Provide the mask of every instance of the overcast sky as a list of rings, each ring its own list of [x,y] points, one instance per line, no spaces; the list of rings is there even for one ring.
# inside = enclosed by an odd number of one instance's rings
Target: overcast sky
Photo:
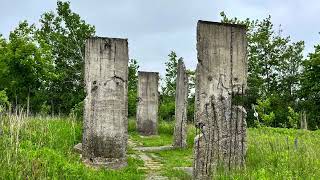
[[[223,11],[230,17],[261,19],[267,17],[270,13],[273,23],[277,26],[281,25],[284,35],[290,35],[293,41],[304,40],[306,44],[306,50],[305,54],[312,51],[315,44],[320,43],[319,35],[320,27],[320,0],[207,0],[71,0],[71,7],[73,11],[79,14],[89,24],[95,25],[97,36],[129,38],[129,54],[130,58],[138,59],[140,66],[140,70],[151,71],[158,71],[163,75],[165,70],[164,63],[168,58],[167,57],[171,50],[175,50],[179,56],[184,58],[187,68],[194,69],[197,61],[196,52],[196,24],[198,19],[213,21],[220,21],[220,12]],[[31,23],[37,23],[40,17],[43,12],[56,9],[56,0],[50,0],[43,1],[37,0],[0,0],[0,33],[7,37],[10,31],[14,29],[21,20],[27,20]]]

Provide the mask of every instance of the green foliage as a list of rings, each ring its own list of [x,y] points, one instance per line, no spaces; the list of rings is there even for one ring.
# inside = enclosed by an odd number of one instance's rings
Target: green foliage
[[[40,110],[39,114],[43,116],[48,116],[46,115],[50,114],[51,108],[51,106],[46,103],[48,102],[43,102],[40,108]]]
[[[131,117],[135,117],[136,115],[137,103],[137,99],[138,79],[138,70],[139,68],[138,61],[134,59],[132,59],[129,61],[128,72],[128,116]]]
[[[314,52],[309,54],[309,57],[303,64],[304,69],[301,78],[301,88],[299,93],[300,95],[302,108],[307,111],[307,118],[312,120],[308,120],[308,127],[315,129],[320,126],[320,105],[319,107],[320,101],[320,81],[319,83],[320,75],[320,45],[317,45]]]
[[[188,78],[189,85],[188,83],[189,90],[188,88],[189,94],[189,96],[193,96],[195,94],[190,91],[193,91],[195,88],[195,80],[196,76],[195,74],[195,70],[186,69],[187,72],[186,72],[189,79]]]
[[[299,113],[295,112],[294,109],[289,106],[288,109],[289,114],[287,118],[288,118],[288,120],[290,127],[295,128],[297,128],[299,119]]]
[[[172,121],[174,120],[175,112],[175,102],[173,98],[172,100],[168,101],[170,100],[162,101],[162,102],[159,106],[159,111],[158,115],[161,120],[168,121]]]
[[[178,57],[174,51],[170,51],[172,52],[168,55],[169,58],[167,62],[165,63],[166,67],[166,72],[164,80],[164,84],[162,87],[162,91],[160,95],[159,118],[163,120],[170,121],[174,120],[175,110],[175,99],[176,83],[178,60],[183,58],[182,57],[178,58]]]
[[[77,14],[71,11],[69,2],[58,1],[57,4],[56,13],[51,11],[43,14],[40,20],[40,29],[37,30],[37,39],[41,47],[49,51],[54,65],[54,69],[50,77],[50,81],[47,82],[46,87],[46,91],[48,102],[51,102],[52,109],[56,112],[68,113],[75,104],[77,104],[83,100],[85,95],[84,88],[84,49],[86,39],[94,35],[95,31],[95,27],[88,24]]]
[[[143,167],[143,161],[129,157],[128,160],[128,166],[122,170],[94,169],[85,166],[82,162],[78,154],[72,151],[73,146],[81,141],[82,123],[71,119],[25,119],[14,116],[6,116],[1,118],[3,134],[0,138],[0,173],[2,178],[9,179],[21,179],[25,178],[34,179],[50,179],[54,178],[69,179],[141,179],[145,178],[145,172],[138,170],[138,167]],[[318,151],[320,142],[320,131],[306,131],[290,129],[272,128],[248,128],[248,148],[246,158],[246,168],[242,169],[229,171],[222,168],[215,173],[215,179],[314,179],[320,176],[319,172],[320,164],[320,151]],[[155,152],[152,154],[158,157],[163,166],[161,167],[160,174],[169,177],[170,179],[181,178],[189,179],[192,178],[180,170],[175,169],[175,167],[191,167],[193,154],[193,140],[195,136],[195,129],[193,125],[188,125],[188,147],[185,149],[178,149]],[[162,146],[171,144],[174,124],[173,122],[159,122],[159,136],[141,137],[135,131],[135,120],[130,118],[129,126],[130,139],[143,146]],[[139,153],[131,149],[129,153],[135,155]]]
[[[221,168],[215,173],[214,179],[314,179],[319,176],[320,160],[319,142],[320,131],[305,131],[299,130],[263,127],[265,128],[248,128],[248,148],[246,158],[246,168],[231,171]],[[187,174],[180,170],[175,169],[175,167],[192,167],[193,149],[194,138],[196,134],[194,126],[190,125],[188,127],[188,148],[162,151],[151,153],[149,153],[157,156],[163,165],[161,170],[161,174],[172,179],[178,178],[191,179]],[[159,136],[155,136],[144,138],[142,138],[131,134],[131,138],[136,142],[145,146],[150,146],[169,145],[173,142],[169,140],[173,132],[165,130],[164,131],[160,131]],[[160,122],[165,129],[173,129],[174,123]]]
[[[172,52],[168,55],[169,57],[168,61],[165,63],[166,67],[166,72],[164,81],[164,85],[162,87],[162,91],[160,96],[159,117],[161,119],[166,121],[170,121],[174,120],[175,112],[175,100],[176,82],[178,61],[183,59],[182,57],[178,58],[178,57],[174,51],[170,51]],[[187,74],[189,78],[189,90],[188,88],[189,95],[187,111],[188,116],[188,120],[193,120],[194,114],[194,99],[195,77],[195,71],[187,69]]]
[[[275,115],[272,111],[271,103],[269,98],[265,99],[267,100],[258,100],[258,105],[256,107],[257,113],[258,111],[259,116],[264,124],[268,126],[272,125],[275,119]]]
[[[82,123],[75,121],[72,119],[51,119],[47,120],[43,119],[14,119],[14,117],[5,117],[8,119],[3,119],[4,123],[4,132],[2,136],[0,136],[0,170],[1,178],[8,179],[57,179],[143,179],[144,173],[136,168],[143,165],[143,161],[135,159],[128,157],[128,165],[126,168],[117,171],[105,169],[97,169],[90,168],[84,165],[79,155],[73,151],[73,146],[81,141]]]
[[[320,160],[318,157],[319,152],[316,151],[319,141],[316,137],[320,136],[319,132],[304,131],[291,129],[269,128],[259,128],[257,129],[249,129],[248,136],[248,148],[246,160],[246,169],[227,173],[222,170],[217,173],[217,178],[226,179],[313,179],[319,176],[319,170]]]
[[[253,125],[255,120],[251,106],[252,104],[256,104],[258,99],[269,99],[273,113],[269,114],[264,117],[267,124],[276,127],[283,125],[288,124],[288,111],[285,107],[289,106],[297,110],[298,91],[300,86],[300,81],[299,80],[302,68],[304,44],[304,41],[291,42],[290,37],[284,37],[280,27],[276,31],[271,20],[271,16],[261,20],[254,20],[246,19],[242,21],[236,18],[231,19],[227,17],[225,13],[221,11],[221,21],[228,23],[245,25],[247,27],[248,55],[248,89],[245,101],[245,106],[249,114],[247,120],[249,125]],[[269,121],[275,121],[272,123]]]
[[[171,97],[175,95],[176,87],[176,80],[178,64],[178,61],[183,59],[182,57],[178,58],[178,57],[174,51],[170,51],[172,52],[168,55],[169,58],[167,62],[165,64],[166,68],[166,72],[164,82],[165,85],[162,88],[162,95],[169,96]]]
[[[130,118],[129,116],[128,121],[128,132],[130,133],[135,131],[136,129],[136,122],[135,118]]]
[[[80,102],[73,107],[70,114],[79,120],[82,120],[83,119],[84,111],[84,101],[82,101]]]
[[[38,47],[38,45],[34,38],[36,30],[34,25],[29,25],[26,21],[22,21],[15,30],[10,33],[8,42],[3,43],[1,48],[4,52],[0,56],[0,64],[5,67],[0,73],[0,89],[6,89],[7,94],[10,102],[16,107],[20,105],[28,108],[31,102],[31,106],[35,110],[39,109],[38,100],[41,99],[41,95],[40,91],[44,89],[42,84],[47,81],[47,72],[50,71],[52,66],[53,66],[48,58],[46,52],[42,48]],[[35,95],[39,95],[36,98]]]
[[[139,135],[135,128],[136,122],[134,119],[130,119],[129,121],[129,125],[130,139],[131,139],[138,142],[144,146],[150,147],[153,146],[162,146],[167,145],[172,143],[172,136],[174,129],[174,122],[160,121],[158,125],[158,130],[159,136],[146,136],[144,137]]]
[[[51,11],[43,14],[40,20],[39,30],[35,25],[29,25],[26,21],[22,21],[15,30],[11,32],[7,41],[0,35],[0,90],[6,90],[8,101],[12,104],[14,108],[22,107],[35,113],[44,112],[44,106],[50,106],[51,112],[68,113],[74,105],[80,103],[84,98],[84,86],[83,82],[84,68],[84,44],[86,39],[94,35],[94,27],[82,20],[79,15],[71,11],[69,2],[58,1],[57,6],[56,13]]]
[[[192,98],[188,98],[187,114],[187,118],[188,122],[189,122],[193,123],[194,121],[195,102],[195,98],[194,94],[190,97]]]
[[[0,92],[0,113],[1,113],[7,109],[9,108],[10,104],[8,100],[8,98],[5,91],[3,90],[1,91]]]

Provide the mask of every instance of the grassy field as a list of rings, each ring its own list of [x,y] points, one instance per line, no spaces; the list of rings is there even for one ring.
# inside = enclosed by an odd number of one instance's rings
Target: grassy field
[[[145,179],[146,172],[137,168],[143,166],[143,162],[131,156],[137,153],[131,149],[128,150],[128,167],[118,171],[103,169],[96,170],[82,164],[81,160],[78,154],[73,151],[73,146],[81,141],[82,123],[71,118],[58,119],[56,118],[27,118],[14,117],[2,117],[0,123],[2,131],[0,138],[0,179]],[[231,172],[220,170],[215,175],[215,179],[316,179],[320,177],[320,131],[305,131],[289,129],[267,128],[261,128],[259,129],[249,129],[248,134],[248,149],[246,161],[246,168],[242,170]],[[191,179],[188,175],[181,171],[173,169],[176,167],[184,167],[192,165],[192,145],[195,134],[195,130],[190,124],[188,135],[188,148],[181,150],[171,150],[152,153],[154,156],[158,157],[163,165],[160,173],[172,179]],[[129,127],[130,139],[144,146],[153,146],[168,145],[172,142],[173,124],[162,122],[159,125],[159,136],[155,136],[147,138],[140,137],[135,131],[135,125],[134,120],[130,120]]]

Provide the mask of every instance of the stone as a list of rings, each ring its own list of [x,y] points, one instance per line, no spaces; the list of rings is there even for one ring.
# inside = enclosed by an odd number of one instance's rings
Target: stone
[[[135,150],[145,152],[154,152],[163,151],[176,149],[175,147],[171,146],[157,146],[153,147],[134,147],[133,150]]]
[[[229,170],[243,167],[245,162],[247,136],[246,133],[246,112],[242,105],[245,92],[247,85],[247,51],[246,28],[241,25],[237,25],[203,21],[199,21],[197,27],[197,40],[198,62],[196,74],[195,111],[195,124],[197,128],[197,134],[194,145],[193,179],[211,179],[218,166],[223,168],[228,171]]]
[[[85,83],[86,97],[84,103],[84,124],[82,148],[82,156],[86,164],[99,167],[103,166],[113,168],[120,168],[127,165],[126,153],[128,134],[127,84],[128,78],[128,44],[127,39],[111,38],[93,37],[86,40],[85,53]]]
[[[193,172],[193,168],[191,167],[174,167],[174,169],[179,170],[184,172],[190,176],[192,176]]]
[[[186,142],[187,134],[187,115],[188,95],[188,77],[186,72],[186,68],[182,59],[181,58],[178,62],[177,74],[176,83],[175,105],[175,122],[173,146],[175,147],[184,148],[187,146],[187,140]]]
[[[74,151],[80,154],[82,154],[82,143],[77,143],[79,144],[76,144],[73,148]]]
[[[157,72],[145,72],[139,71],[138,74],[138,95],[137,116],[136,115],[137,123],[137,129],[140,134],[143,135],[147,136],[152,135],[157,135],[158,133],[157,127],[158,117],[158,102],[159,96],[158,89],[159,73]]]
[[[151,175],[147,177],[146,180],[167,180],[170,178],[163,176],[155,175]]]

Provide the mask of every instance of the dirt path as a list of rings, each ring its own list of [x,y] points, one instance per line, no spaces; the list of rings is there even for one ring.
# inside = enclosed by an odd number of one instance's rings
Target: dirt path
[[[130,139],[129,140],[128,142],[129,146],[130,146],[138,152],[137,154],[140,159],[144,161],[144,167],[139,167],[139,169],[144,170],[147,172],[147,176],[146,179],[149,180],[166,180],[170,178],[163,176],[160,175],[160,171],[163,165],[156,157],[157,156],[151,156],[147,153],[143,151],[139,150],[139,148],[136,142],[135,142]]]

